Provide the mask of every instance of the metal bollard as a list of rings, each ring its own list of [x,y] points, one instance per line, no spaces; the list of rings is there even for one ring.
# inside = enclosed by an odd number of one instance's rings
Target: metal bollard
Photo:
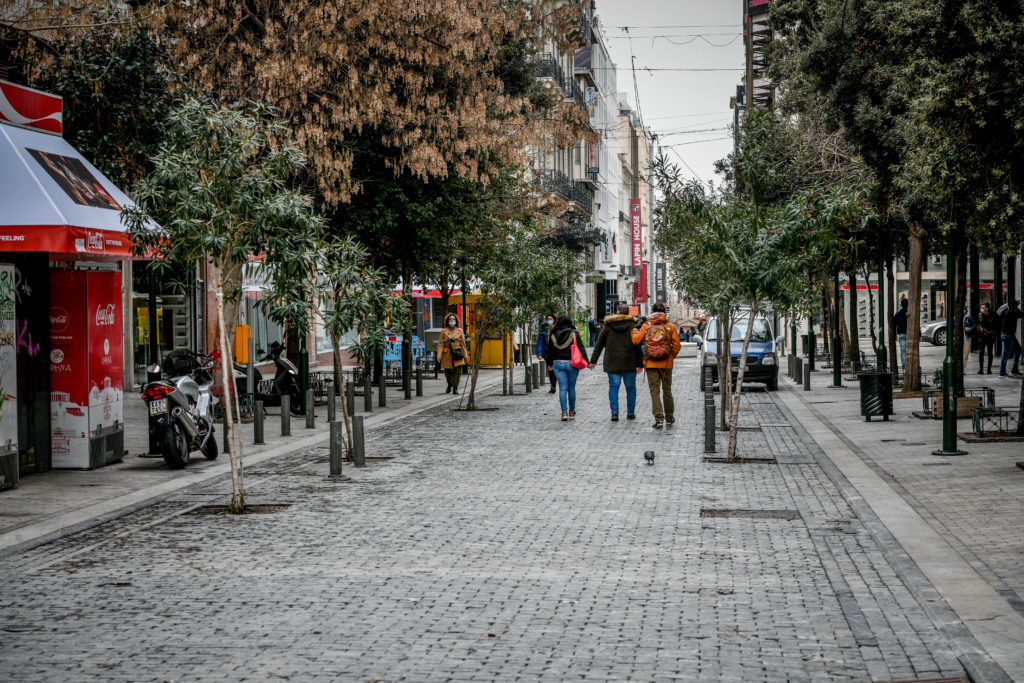
[[[532,369],[532,383],[535,388],[539,386],[539,379],[540,371],[538,362],[534,362]]]
[[[530,367],[525,367],[525,393],[532,393],[532,372]]]
[[[347,382],[345,390],[345,394],[346,408],[349,416],[355,415],[355,399],[354,386],[351,382]]]
[[[378,406],[382,408],[386,407],[386,377],[383,371],[379,379],[378,392]]]
[[[222,441],[221,452],[225,454],[231,453],[231,443],[228,437],[228,432],[225,424],[222,428]],[[215,436],[211,436],[211,438],[215,438]]]
[[[364,412],[372,412],[373,408],[372,385],[372,381],[369,373],[364,378]]]
[[[336,412],[336,404],[335,387],[331,384],[328,391],[327,400],[327,419],[329,423],[335,422]]]
[[[544,386],[547,382],[548,378],[545,363],[543,360],[539,362],[539,385]]]
[[[706,400],[704,408],[704,415],[705,453],[714,453],[716,450],[715,437],[715,422],[716,418],[715,411],[715,405],[712,398],[711,402]]]
[[[340,422],[330,422],[330,476],[334,477],[338,477],[342,476],[343,442],[343,424]]]
[[[803,377],[803,381],[804,391],[811,391],[811,367],[812,363],[808,360],[806,366],[804,369]]]
[[[411,373],[407,373],[403,378],[403,382],[404,400],[411,400],[412,396],[412,382]]]
[[[416,384],[415,392],[417,397],[422,397],[423,393],[423,370],[422,365],[417,367],[415,380]]]
[[[290,436],[290,395],[281,395],[281,436]]]
[[[264,444],[264,406],[263,401],[255,401],[253,414],[254,420],[253,424],[254,444]]]
[[[306,428],[309,429],[315,428],[315,408],[314,393],[312,389],[306,390],[306,416],[305,414],[306,422]]]
[[[794,366],[795,368],[795,375],[794,380],[798,385],[803,383],[803,364],[801,359],[795,357],[796,361]]]
[[[363,416],[352,417],[353,460],[355,467],[365,467],[365,444]]]

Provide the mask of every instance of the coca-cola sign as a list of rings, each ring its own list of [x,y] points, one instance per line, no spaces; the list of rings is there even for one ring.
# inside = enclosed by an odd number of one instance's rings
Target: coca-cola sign
[[[106,306],[101,306],[97,307],[95,317],[95,324],[98,326],[116,325],[116,313],[114,304],[109,304]]]
[[[69,317],[67,311],[59,307],[52,307],[50,311],[50,321],[51,333],[58,333],[66,331],[69,321]]]

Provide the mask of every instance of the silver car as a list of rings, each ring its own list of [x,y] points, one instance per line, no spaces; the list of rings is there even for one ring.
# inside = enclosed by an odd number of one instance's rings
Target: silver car
[[[922,323],[921,328],[921,339],[937,346],[944,346],[946,343],[946,320],[941,318],[935,320]]]

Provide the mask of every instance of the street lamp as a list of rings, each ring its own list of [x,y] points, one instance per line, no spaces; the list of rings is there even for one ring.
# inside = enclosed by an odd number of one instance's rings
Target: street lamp
[[[946,280],[946,353],[942,366],[943,420],[943,442],[942,449],[933,451],[932,455],[947,456],[967,455],[966,451],[957,449],[956,427],[957,411],[957,400],[954,382],[954,375],[957,365],[954,355],[954,340],[957,329],[954,318],[955,313],[953,304],[956,291],[954,275],[954,236],[952,230],[947,235]]]

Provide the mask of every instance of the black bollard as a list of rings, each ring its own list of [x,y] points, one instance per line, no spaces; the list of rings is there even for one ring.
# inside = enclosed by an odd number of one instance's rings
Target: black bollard
[[[811,391],[811,369],[812,363],[809,359],[805,364],[803,375],[803,379],[804,391]]]
[[[795,382],[799,385],[803,383],[803,361],[799,357],[795,357],[795,374],[794,378]]]
[[[327,404],[327,419],[329,423],[335,422],[336,412],[336,403],[335,388],[332,382],[328,387]]]
[[[254,444],[264,444],[264,406],[263,401],[254,401],[253,419],[254,418],[253,424]]]
[[[543,386],[547,383],[548,377],[546,368],[545,361],[538,361],[539,371],[539,386]]]
[[[532,369],[527,365],[524,369],[525,379],[525,393],[532,393]]]
[[[356,467],[365,467],[365,444],[363,416],[352,417],[353,460]]]
[[[416,396],[420,398],[423,394],[423,371],[422,364],[416,368],[416,375],[415,379],[416,383]]]
[[[386,372],[382,372],[379,378],[378,395],[378,406],[382,408],[386,407]]]
[[[314,393],[312,389],[306,391],[306,416],[305,414],[306,421],[305,425],[307,429],[311,429],[315,428],[315,410]]]
[[[705,440],[705,453],[714,453],[716,449],[715,438],[715,405],[712,397],[712,401],[706,401],[704,406],[705,418],[704,430]]]
[[[371,377],[368,372],[364,378],[364,412],[372,412],[373,408],[372,383]]]
[[[351,382],[347,382],[345,389],[346,408],[349,416],[355,415],[355,399],[354,386]]]
[[[534,388],[539,386],[540,367],[539,363],[535,361],[532,368],[532,379]]]
[[[281,436],[290,436],[290,396],[286,394],[281,396]]]
[[[338,477],[342,476],[343,443],[343,424],[340,422],[330,422],[330,477]]]

